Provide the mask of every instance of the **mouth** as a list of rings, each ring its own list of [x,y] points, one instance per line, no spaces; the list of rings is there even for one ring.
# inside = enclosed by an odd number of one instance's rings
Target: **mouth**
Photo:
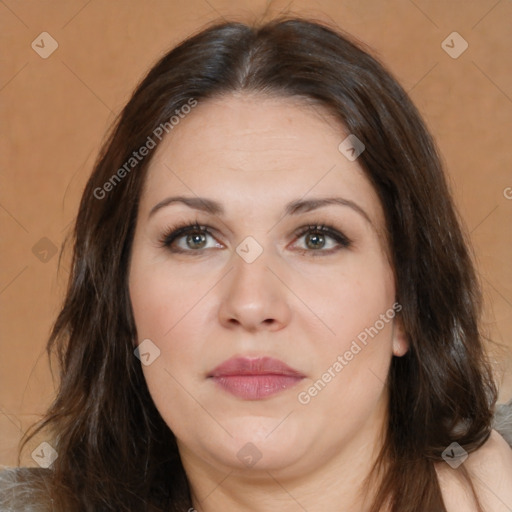
[[[259,400],[277,394],[297,385],[305,376],[298,371],[290,367],[281,361],[270,357],[249,358],[245,357],[235,357],[224,362],[209,373],[207,377],[211,379],[224,391],[244,400]]]

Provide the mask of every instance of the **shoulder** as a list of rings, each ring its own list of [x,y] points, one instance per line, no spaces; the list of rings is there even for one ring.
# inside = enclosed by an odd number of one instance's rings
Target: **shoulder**
[[[53,510],[52,502],[47,485],[50,470],[38,468],[8,468],[0,471],[0,510],[4,512],[48,512]]]
[[[490,437],[479,449],[471,453],[463,463],[470,476],[485,512],[510,512],[512,508],[512,448],[497,430],[492,430]],[[436,468],[442,493],[448,512],[453,512],[461,510],[472,512],[477,510],[473,500],[471,490],[460,471],[453,469],[445,462],[437,464]]]

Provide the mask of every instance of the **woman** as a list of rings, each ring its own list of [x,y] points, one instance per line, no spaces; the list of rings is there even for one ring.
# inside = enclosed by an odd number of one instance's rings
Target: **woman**
[[[191,37],[161,59],[137,88],[103,150],[85,190],[76,223],[73,265],[66,300],[51,335],[49,350],[57,349],[62,369],[59,393],[41,426],[56,457],[50,470],[24,470],[4,475],[5,507],[40,506],[50,510],[194,510],[423,511],[494,511],[512,509],[512,453],[505,439],[491,427],[497,391],[483,350],[479,328],[480,294],[476,276],[432,139],[406,93],[380,64],[346,37],[318,23],[285,18],[257,27],[224,22]]]

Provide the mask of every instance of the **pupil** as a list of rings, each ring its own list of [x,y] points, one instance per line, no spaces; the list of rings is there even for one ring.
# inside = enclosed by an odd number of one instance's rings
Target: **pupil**
[[[311,248],[316,249],[323,246],[325,241],[323,235],[319,234],[311,234],[307,236],[307,245]]]
[[[206,238],[204,234],[200,233],[196,233],[196,234],[189,235],[187,238],[187,244],[189,244],[189,246],[193,246],[196,248],[200,248],[205,245]]]

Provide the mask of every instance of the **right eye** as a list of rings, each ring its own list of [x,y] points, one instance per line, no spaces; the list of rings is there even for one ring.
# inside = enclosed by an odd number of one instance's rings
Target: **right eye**
[[[214,240],[213,234],[209,231],[210,227],[200,225],[197,222],[193,224],[174,226],[166,230],[160,240],[161,246],[168,248],[171,252],[180,253],[202,253],[204,249],[219,248],[223,246],[216,241],[208,246],[208,236]]]

